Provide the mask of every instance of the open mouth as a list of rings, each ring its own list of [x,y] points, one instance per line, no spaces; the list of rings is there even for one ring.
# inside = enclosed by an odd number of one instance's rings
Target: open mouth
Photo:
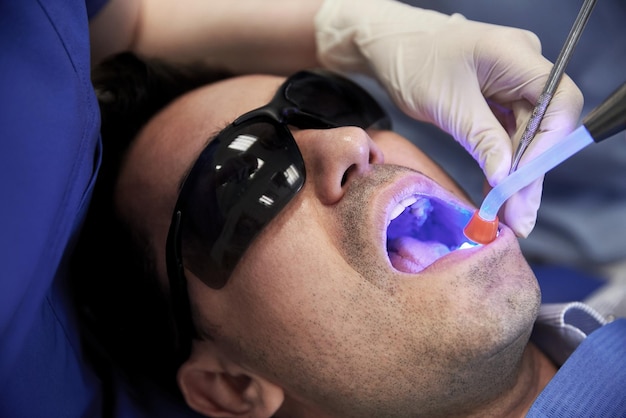
[[[387,252],[392,265],[397,270],[408,273],[418,273],[440,258],[453,251],[474,246],[464,235],[463,229],[471,217],[472,213],[464,208],[431,196],[417,194],[401,202],[391,213],[391,221],[387,229]]]

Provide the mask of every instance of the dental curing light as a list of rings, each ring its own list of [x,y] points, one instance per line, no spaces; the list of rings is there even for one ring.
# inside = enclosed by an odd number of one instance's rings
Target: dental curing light
[[[481,205],[464,228],[464,234],[470,240],[479,244],[488,244],[496,238],[498,227],[497,212],[504,202],[512,195],[545,173],[593,142],[599,142],[618,133],[626,128],[626,81],[603,102],[589,113],[583,121],[581,126],[575,130],[563,140],[553,146],[511,174],[489,192]]]

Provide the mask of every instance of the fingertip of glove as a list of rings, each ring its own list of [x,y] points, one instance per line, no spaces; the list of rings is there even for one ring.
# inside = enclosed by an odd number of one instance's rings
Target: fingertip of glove
[[[536,217],[531,215],[532,216],[520,216],[517,214],[510,216],[505,214],[504,218],[504,222],[508,227],[512,229],[516,236],[523,239],[527,238],[534,228],[536,223]]]
[[[534,228],[536,224],[537,218],[538,205],[533,204],[535,203],[528,204],[525,199],[519,199],[522,201],[518,202],[515,195],[505,205],[503,213],[503,221],[508,227],[512,229],[516,236],[520,238],[527,238]]]

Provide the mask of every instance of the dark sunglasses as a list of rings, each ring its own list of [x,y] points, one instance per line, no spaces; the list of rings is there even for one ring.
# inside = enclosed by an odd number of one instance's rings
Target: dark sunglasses
[[[348,79],[324,70],[306,70],[292,75],[281,85],[270,103],[241,116],[217,135],[201,153],[186,177],[176,203],[167,239],[166,256],[171,295],[179,343],[185,344],[183,336],[191,338],[193,334],[184,268],[192,272],[210,288],[219,289],[224,286],[244,252],[267,224],[287,205],[303,186],[306,174],[303,158],[288,125],[303,129],[325,129],[343,126],[357,126],[363,128],[391,129],[390,119],[377,102],[357,84]]]

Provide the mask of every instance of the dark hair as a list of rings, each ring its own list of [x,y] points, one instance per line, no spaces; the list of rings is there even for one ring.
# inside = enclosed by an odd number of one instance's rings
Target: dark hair
[[[101,110],[103,151],[102,162],[86,219],[71,261],[71,285],[81,324],[81,330],[87,352],[102,379],[113,374],[120,374],[131,380],[153,382],[173,393],[178,393],[175,382],[175,374],[178,367],[175,356],[171,317],[167,296],[163,294],[154,272],[154,259],[147,242],[135,234],[117,217],[114,200],[114,191],[120,167],[129,146],[142,127],[159,111],[174,99],[200,86],[230,77],[230,73],[198,65],[188,66],[174,66],[155,60],[143,60],[132,54],[124,53],[108,59],[93,70],[92,79]]]

